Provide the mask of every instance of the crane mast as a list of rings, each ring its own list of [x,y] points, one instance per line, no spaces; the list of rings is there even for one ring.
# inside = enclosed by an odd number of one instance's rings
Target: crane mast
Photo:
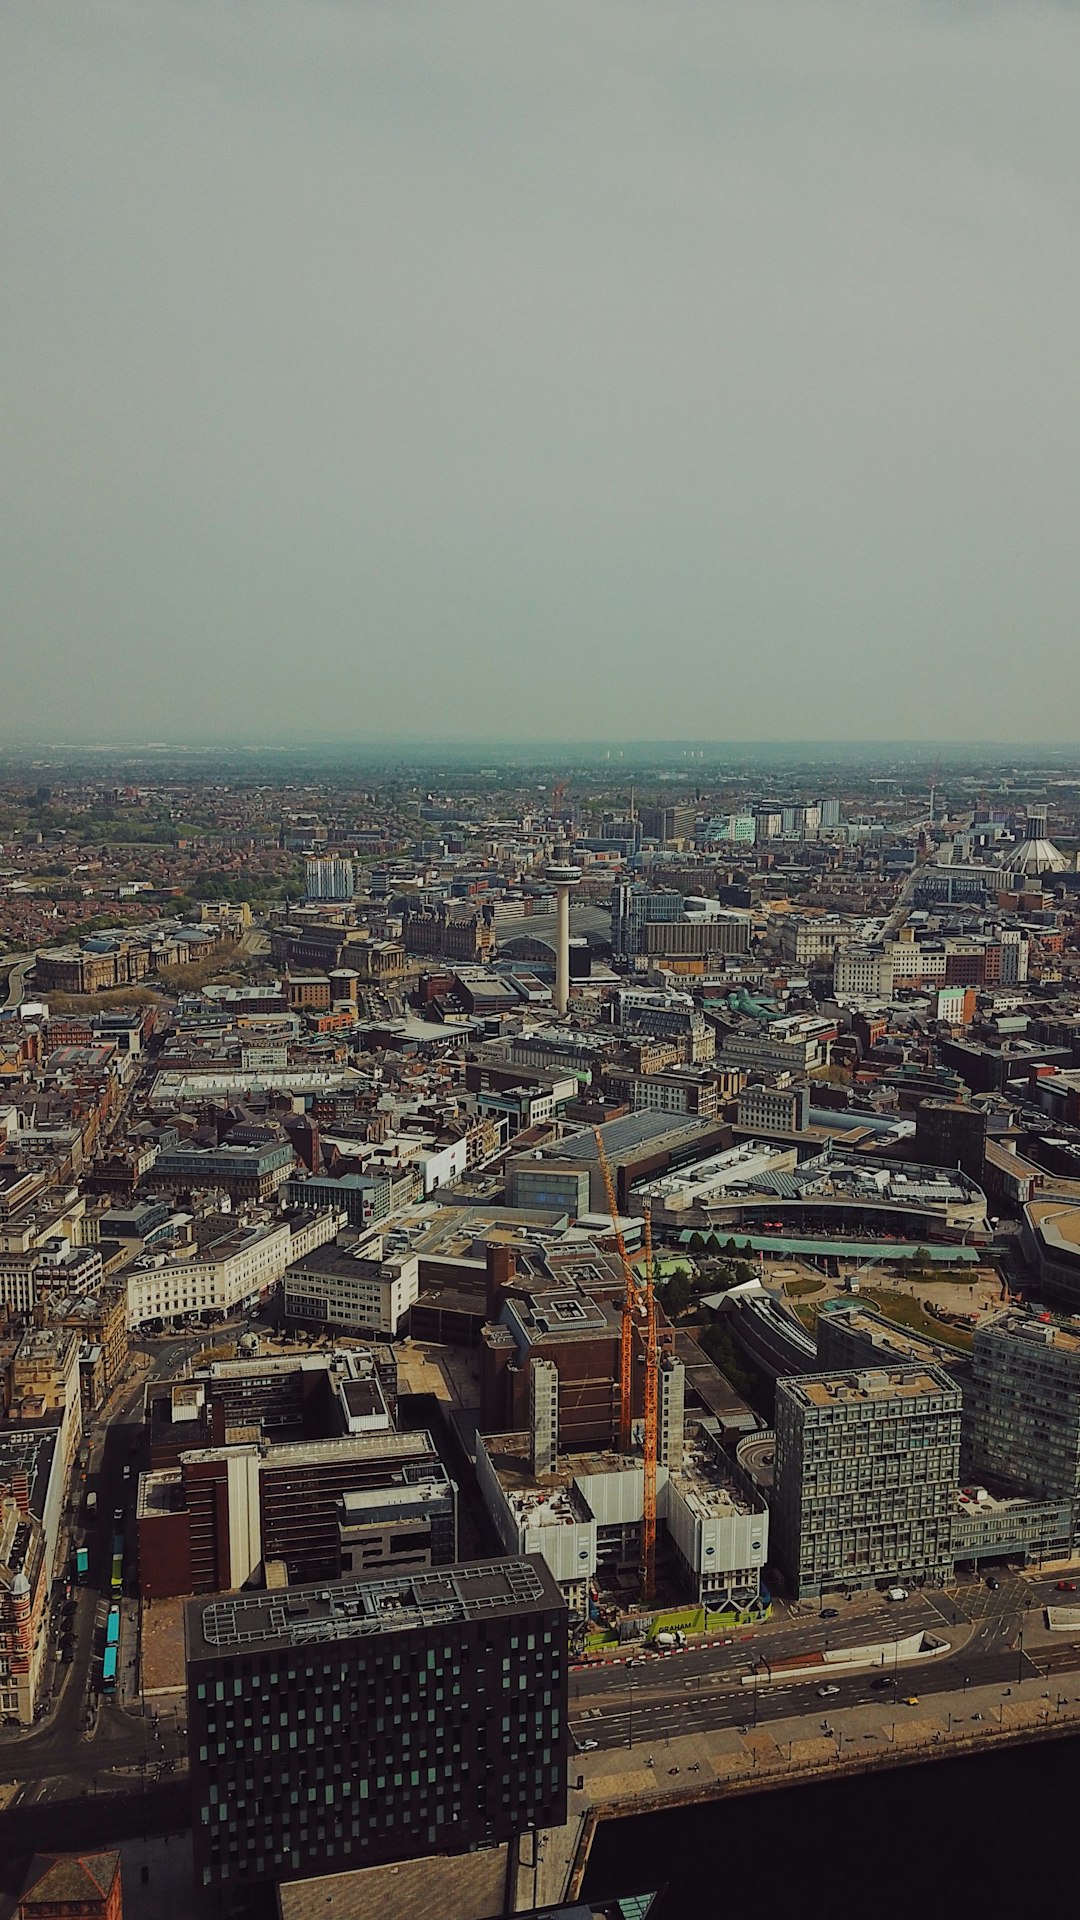
[[[646,1262],[646,1336],[643,1499],[641,1585],[643,1602],[652,1605],[655,1595],[658,1429],[659,1363],[651,1224],[651,1207],[645,1207],[644,1223]]]

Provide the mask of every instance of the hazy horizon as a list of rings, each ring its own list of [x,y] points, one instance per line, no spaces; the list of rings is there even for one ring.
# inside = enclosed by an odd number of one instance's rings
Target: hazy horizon
[[[503,0],[232,0],[92,0],[10,0],[0,24],[0,145],[10,189],[3,204],[0,743],[60,751],[183,749],[564,748],[1039,748],[1076,739],[1080,542],[1076,541],[1080,277],[1080,10],[1049,0],[743,0],[510,4]]]

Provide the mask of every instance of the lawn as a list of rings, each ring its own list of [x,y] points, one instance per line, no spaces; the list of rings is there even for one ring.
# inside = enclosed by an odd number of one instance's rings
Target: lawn
[[[972,1344],[971,1332],[942,1323],[926,1313],[919,1302],[909,1297],[883,1289],[860,1286],[858,1298],[868,1300],[884,1316],[897,1324],[925,1337],[968,1350]]]

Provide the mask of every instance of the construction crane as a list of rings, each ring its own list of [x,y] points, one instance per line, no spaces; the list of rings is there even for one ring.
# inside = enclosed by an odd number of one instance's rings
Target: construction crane
[[[624,1277],[620,1355],[619,1445],[622,1452],[629,1452],[632,1436],[632,1396],[634,1319],[638,1304],[638,1279],[628,1254],[620,1227],[614,1185],[601,1134],[597,1127],[594,1134],[616,1246]]]
[[[641,1573],[641,1596],[645,1606],[651,1606],[655,1596],[658,1430],[659,1364],[651,1225],[651,1209],[647,1204],[644,1215],[646,1331],[643,1462],[644,1466]]]

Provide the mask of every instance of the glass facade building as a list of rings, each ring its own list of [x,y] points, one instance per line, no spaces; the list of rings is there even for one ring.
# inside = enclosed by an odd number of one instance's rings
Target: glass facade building
[[[460,1853],[566,1821],[567,1610],[544,1561],[530,1557],[458,1565],[395,1579],[348,1581],[240,1595],[187,1607],[188,1732],[197,1882],[208,1887],[283,1880],[431,1854]]]

